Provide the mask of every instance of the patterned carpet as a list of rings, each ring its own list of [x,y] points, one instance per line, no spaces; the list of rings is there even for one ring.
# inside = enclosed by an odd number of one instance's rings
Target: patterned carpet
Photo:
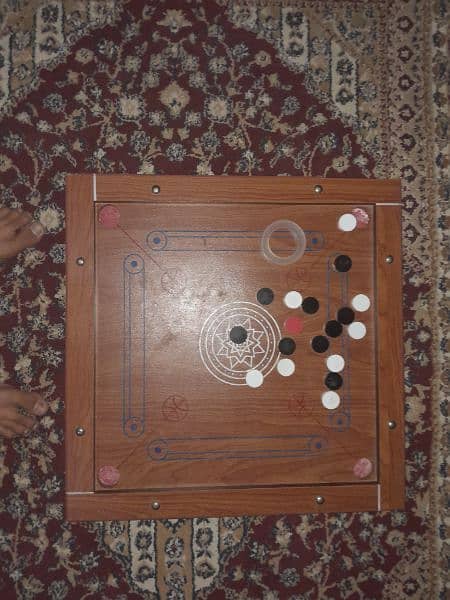
[[[11,442],[0,440],[0,595],[2,599],[183,599],[252,600],[445,598],[448,582],[448,533],[445,522],[448,407],[448,343],[449,309],[446,283],[448,220],[447,80],[448,4],[423,0],[246,2],[234,0],[187,1],[1,0],[0,5],[0,198],[2,204],[29,210],[48,230],[37,248],[25,250],[0,281],[0,381],[43,393],[51,407],[34,434]],[[265,518],[236,518],[68,524],[64,519],[64,320],[65,316],[64,215],[65,174],[69,172],[302,175],[338,177],[401,177],[403,196],[407,510],[380,514],[282,515]]]

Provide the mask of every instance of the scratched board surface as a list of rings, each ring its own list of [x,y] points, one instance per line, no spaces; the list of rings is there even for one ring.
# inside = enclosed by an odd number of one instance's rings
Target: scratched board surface
[[[283,484],[352,483],[377,480],[375,326],[373,213],[371,206],[307,205],[195,205],[120,203],[96,206],[96,310],[95,471],[111,466],[120,477],[114,489],[146,489],[172,487]],[[276,264],[263,255],[261,241],[265,229],[278,220],[287,220],[301,227],[307,244],[302,258],[290,264]],[[298,247],[291,232],[281,226],[269,237],[270,249],[284,260]],[[358,215],[358,226],[349,231],[339,230],[338,223],[344,213]],[[363,480],[354,465],[371,464]],[[108,489],[97,480],[97,490]]]

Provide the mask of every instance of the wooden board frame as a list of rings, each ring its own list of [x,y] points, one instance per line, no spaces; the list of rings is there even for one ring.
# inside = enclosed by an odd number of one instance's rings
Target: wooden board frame
[[[392,510],[404,507],[404,422],[402,325],[401,199],[400,180],[328,179],[295,177],[223,176],[79,175],[67,175],[66,198],[67,242],[66,404],[66,518],[72,521],[87,520],[131,519],[317,512]],[[94,219],[96,202],[209,203],[280,203],[285,204],[321,203],[328,204],[372,204],[375,209],[376,235],[377,344],[378,438],[379,469],[377,482],[370,483],[306,486],[288,485],[245,487],[189,489],[160,489],[128,492],[94,491],[94,411],[95,352],[94,301],[95,274]],[[128,189],[126,199],[117,184],[119,176]]]

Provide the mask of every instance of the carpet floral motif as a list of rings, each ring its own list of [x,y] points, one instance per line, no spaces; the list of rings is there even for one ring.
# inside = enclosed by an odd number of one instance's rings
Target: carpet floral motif
[[[445,549],[442,497],[444,462],[439,450],[445,430],[444,378],[444,330],[445,258],[443,252],[446,149],[444,5],[407,2],[207,2],[110,2],[98,20],[101,2],[59,2],[21,3],[32,8],[31,16],[8,26],[0,11],[6,61],[21,61],[30,76],[11,86],[11,69],[0,61],[0,97],[5,113],[0,125],[0,203],[29,210],[48,230],[38,248],[25,250],[0,282],[0,380],[44,394],[51,406],[48,414],[29,438],[0,442],[0,554],[0,592],[4,598],[171,598],[258,599],[439,597],[438,562]],[[381,514],[310,515],[68,524],[63,518],[63,448],[65,275],[64,202],[65,176],[68,172],[276,175],[308,175],[338,177],[401,176],[403,182],[407,455],[407,510]],[[59,44],[47,44],[43,60],[26,55],[30,40],[43,36],[44,21]],[[66,34],[77,19],[76,35]],[[17,47],[19,32],[25,42]]]
[[[73,0],[6,0],[0,3],[0,115],[12,109],[18,99],[26,96],[30,90],[39,84],[39,69],[52,67],[62,61],[73,44],[84,34],[97,27],[115,22],[120,14],[123,2],[119,0],[87,0],[83,1]]]

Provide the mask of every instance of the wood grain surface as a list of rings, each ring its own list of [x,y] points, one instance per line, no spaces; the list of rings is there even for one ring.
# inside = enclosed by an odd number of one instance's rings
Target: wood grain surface
[[[66,272],[67,280],[66,303],[66,328],[65,435],[66,491],[85,492],[93,490],[94,408],[94,368],[95,362],[93,337],[94,333],[94,232],[93,176],[88,175],[68,175],[66,182]],[[77,436],[75,432],[78,427],[82,427],[85,435]],[[83,265],[76,264],[79,257],[85,261]]]
[[[335,226],[344,209],[339,206],[306,205],[299,207],[231,205],[191,205],[188,213],[177,205],[116,204],[121,219],[117,228],[96,227],[96,468],[113,464],[121,473],[116,489],[188,485],[306,484],[356,481],[352,469],[358,458],[367,457],[375,465],[369,480],[376,480],[376,369],[373,309],[361,316],[369,332],[363,340],[351,340],[344,329],[340,337],[329,338],[330,350],[322,354],[311,349],[313,337],[324,334],[326,323],[359,292],[373,298],[373,218],[367,228],[342,233]],[[261,233],[271,223],[284,218],[299,224],[307,231],[311,248],[296,265],[303,270],[291,272],[291,266],[277,266],[265,260],[260,251]],[[327,369],[324,360],[330,353],[347,354],[347,370],[342,374],[341,405],[335,412],[324,408],[321,401]],[[305,322],[302,334],[292,336],[298,347],[290,357],[297,367],[293,377],[283,377],[277,373],[278,343],[284,335],[284,320],[296,314]],[[284,294],[293,290],[319,301],[319,311],[312,315],[283,305]],[[227,326],[243,326],[248,329],[251,346],[241,363],[238,349],[227,338]],[[143,417],[145,430],[134,435],[122,421],[124,406],[133,403],[127,417]],[[258,390],[245,385],[245,372],[257,365],[267,377]],[[349,273],[338,273],[333,267],[335,255],[349,255],[354,263]],[[256,300],[259,288],[273,289],[275,301],[264,307]],[[176,399],[183,399],[187,413],[177,416],[166,414]],[[272,352],[274,358],[260,364],[263,351]],[[295,398],[302,399],[303,407],[293,414]],[[135,275],[126,271],[135,262]],[[364,207],[372,218],[372,207]]]
[[[206,516],[210,517],[269,514],[287,514],[333,512],[342,511],[345,505],[347,511],[377,511],[377,484],[358,484],[344,486],[247,488],[239,489],[225,489],[219,493],[215,490],[202,489],[194,492],[183,490],[156,490],[152,492],[100,492],[89,494],[71,494],[66,496],[66,519],[71,520],[98,520],[155,519],[178,518],[181,512],[185,518]],[[322,505],[317,503],[317,496],[321,496],[324,500]],[[152,506],[155,501],[160,507],[156,510]]]
[[[341,204],[366,203],[398,203],[400,198],[400,180],[338,179],[327,179],[307,177],[234,176],[183,176],[182,183],[180,176],[158,175],[97,175],[97,202],[147,202],[164,203],[168,202],[231,203],[316,203],[337,203]],[[323,189],[320,193],[314,191],[317,184]],[[153,192],[154,185],[159,188],[158,194]]]
[[[379,458],[380,462],[381,506],[383,510],[403,508],[405,499],[404,416],[403,390],[404,370],[403,366],[402,281],[401,224],[401,207],[384,207],[376,207],[377,231],[376,267],[377,279],[377,305],[378,353],[377,359],[378,373],[379,425]],[[396,423],[394,429],[389,428],[389,421]],[[393,262],[386,262],[387,257],[392,257]]]
[[[403,502],[403,423],[401,333],[400,197],[399,181],[337,180],[285,177],[74,176],[68,177],[67,198],[68,289],[66,434],[67,446],[67,515],[69,519],[170,517],[231,514],[255,514],[400,508]],[[261,253],[261,236],[266,227],[278,219],[297,223],[306,233],[306,251],[301,259],[291,264],[275,264]],[[359,293],[370,297],[370,309],[353,315],[368,331],[362,339],[352,339],[345,324],[337,338],[326,332],[326,324]],[[328,411],[320,400],[326,390],[326,358],[333,353],[345,357],[339,407]],[[298,243],[282,226],[270,238],[270,247],[280,260],[290,255]],[[284,305],[284,294],[294,290],[319,301],[319,309],[313,314]],[[339,217],[356,209],[365,211],[369,223],[347,233],[338,229]],[[252,367],[264,374],[263,385],[255,389],[246,385],[245,374]],[[279,359],[292,359],[296,372],[286,378],[276,371]],[[292,355],[279,354],[278,342],[289,336],[297,345]],[[312,339],[324,335],[330,346],[324,354],[313,351]],[[353,261],[349,272],[338,272],[334,260],[345,254]],[[360,459],[367,459],[373,467],[361,480],[354,471]],[[272,303],[263,306],[256,293],[267,287],[275,293]],[[232,343],[229,331],[236,326],[245,331],[245,343]],[[293,316],[301,320],[301,331],[289,334],[286,320]],[[117,477],[109,486],[100,470],[105,467]],[[158,514],[149,514],[149,501],[161,504]],[[318,506],[314,498],[327,490],[327,502]],[[86,258],[82,268],[75,263],[78,255]],[[386,253],[395,256],[393,264],[385,263]],[[76,427],[85,429],[82,437],[75,436]],[[324,188],[320,194],[313,190],[318,183]],[[395,430],[386,426],[395,419]]]

